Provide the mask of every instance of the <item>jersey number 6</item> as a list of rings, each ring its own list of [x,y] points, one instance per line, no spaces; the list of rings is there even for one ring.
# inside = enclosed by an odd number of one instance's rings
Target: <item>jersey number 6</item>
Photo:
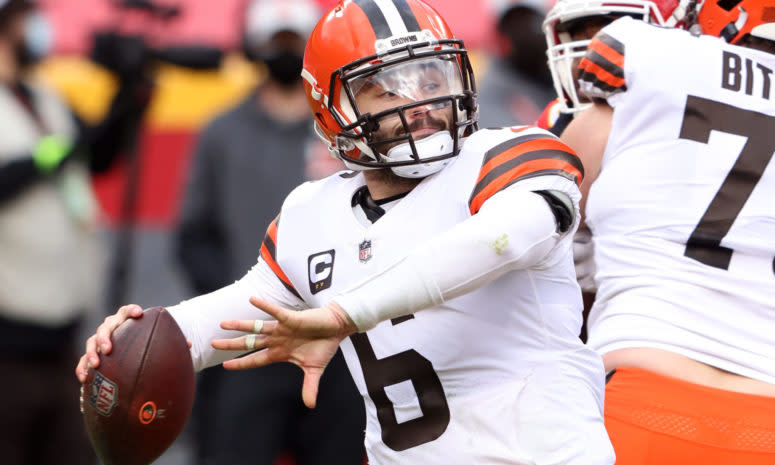
[[[743,109],[722,103],[694,96],[687,96],[683,122],[679,137],[685,139],[707,144],[712,130],[716,130],[746,137],[747,141],[730,171],[727,175],[699,222],[688,239],[684,255],[716,268],[728,269],[733,250],[720,245],[722,240],[728,233],[763,174],[775,151],[775,118],[768,115]],[[775,272],[775,260],[773,260],[773,272]]]
[[[377,359],[367,335],[363,333],[356,333],[350,337],[360,362],[368,392],[376,407],[378,420],[382,430],[382,440],[387,446],[396,451],[402,451],[437,439],[446,429],[450,420],[450,413],[442,385],[430,361],[414,350],[408,350],[385,358]],[[387,395],[385,387],[410,380],[416,393],[423,416],[400,423],[397,420],[393,405]]]

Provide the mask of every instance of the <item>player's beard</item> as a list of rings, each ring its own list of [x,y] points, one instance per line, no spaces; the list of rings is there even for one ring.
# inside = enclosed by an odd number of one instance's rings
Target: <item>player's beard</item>
[[[365,175],[369,180],[378,182],[397,188],[396,190],[410,190],[418,185],[424,178],[407,178],[396,175],[390,168],[381,168],[383,169],[372,170],[368,170],[364,172]]]

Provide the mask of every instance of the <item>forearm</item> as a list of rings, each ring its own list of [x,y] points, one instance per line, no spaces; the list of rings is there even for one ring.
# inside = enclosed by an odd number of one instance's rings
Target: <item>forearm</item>
[[[401,260],[382,272],[369,278],[333,299],[339,305],[343,308],[361,331],[368,330],[381,321],[408,314],[434,306],[472,291],[496,279],[508,271],[527,268],[538,265],[560,240],[554,215],[545,200],[539,195],[528,191],[506,190],[490,198],[477,214],[446,232],[419,246]]]
[[[270,319],[269,315],[259,310],[248,301],[252,295],[288,308],[300,308],[303,304],[284,289],[272,272],[263,261],[259,261],[243,278],[214,292],[193,298],[167,309],[176,321],[187,339],[192,343],[191,352],[194,366],[197,371],[233,358],[245,352],[216,350],[212,348],[210,342],[215,339],[225,339],[237,337],[242,333],[220,329],[221,321],[233,319],[240,320]]]

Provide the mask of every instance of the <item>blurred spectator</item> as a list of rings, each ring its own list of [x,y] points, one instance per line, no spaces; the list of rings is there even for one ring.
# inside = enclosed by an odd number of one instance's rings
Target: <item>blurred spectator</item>
[[[53,35],[47,20],[36,12],[34,2],[27,0],[0,0],[0,119],[3,123],[0,127],[0,370],[8,374],[0,389],[0,397],[7,403],[0,418],[0,448],[4,465],[62,464],[93,464],[96,459],[88,442],[76,401],[79,387],[72,379],[72,363],[77,360],[79,326],[89,313],[95,311],[102,287],[103,255],[97,235],[97,206],[91,191],[89,172],[108,169],[116,154],[116,121],[125,121],[126,109],[134,105],[121,105],[130,92],[122,87],[105,122],[94,128],[82,127],[60,97],[30,79],[28,70],[50,48]]]
[[[318,176],[327,175],[313,159],[322,147],[313,145],[312,123],[300,76],[305,41],[321,14],[312,0],[258,1],[249,4],[246,12],[243,48],[249,59],[265,64],[267,78],[243,102],[215,119],[202,133],[194,153],[192,172],[184,202],[177,242],[178,255],[195,293],[206,293],[234,281],[255,264],[266,228],[279,210],[286,195],[312,171]],[[194,437],[200,464],[272,465],[285,450],[292,450],[298,464],[361,464],[365,455],[363,447],[365,415],[358,393],[339,353],[328,368],[321,388],[320,401],[315,410],[306,409],[299,395],[303,372],[291,365],[278,365],[250,371],[226,373],[216,368],[200,373],[196,405],[193,419]]]
[[[555,98],[550,74],[546,63],[546,41],[541,27],[546,11],[546,0],[493,0],[493,7],[497,17],[496,35],[498,44],[497,53],[483,79],[477,85],[480,109],[480,127],[496,127],[535,123],[546,104]]]

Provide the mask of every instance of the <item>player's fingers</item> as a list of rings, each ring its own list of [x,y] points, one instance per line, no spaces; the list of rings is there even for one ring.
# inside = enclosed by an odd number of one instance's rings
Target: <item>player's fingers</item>
[[[260,299],[256,297],[250,297],[251,304],[270,315],[276,320],[280,322],[284,322],[287,320],[289,312],[288,310],[284,308],[267,301]]]
[[[266,338],[262,336],[258,336],[254,334],[248,334],[248,335],[236,338],[228,339],[220,339],[211,341],[212,347],[218,350],[244,350],[251,351],[266,348]]]
[[[88,366],[94,367],[96,368],[99,364],[99,356],[97,350],[97,343],[96,345],[97,335],[93,335],[87,339],[86,344],[85,362],[86,362]]]
[[[220,325],[222,329],[231,330],[257,334],[266,334],[265,328],[269,328],[268,322],[258,319],[260,320],[228,320],[222,321]]]
[[[86,381],[88,365],[87,366],[86,355],[83,355],[80,359],[75,369],[75,373],[77,378],[78,378],[79,382],[83,383]]]
[[[319,384],[323,371],[321,368],[304,368],[304,377],[302,391],[302,396],[304,404],[310,409],[315,407]]]
[[[273,362],[268,355],[268,350],[263,350],[246,356],[223,362],[223,367],[228,370],[241,370],[254,368],[264,366]]]
[[[117,313],[106,318],[104,323],[97,328],[97,344],[100,350],[104,354],[109,354],[112,348],[110,337],[114,330],[129,318],[139,318],[143,314],[141,306],[133,304],[120,307]]]

